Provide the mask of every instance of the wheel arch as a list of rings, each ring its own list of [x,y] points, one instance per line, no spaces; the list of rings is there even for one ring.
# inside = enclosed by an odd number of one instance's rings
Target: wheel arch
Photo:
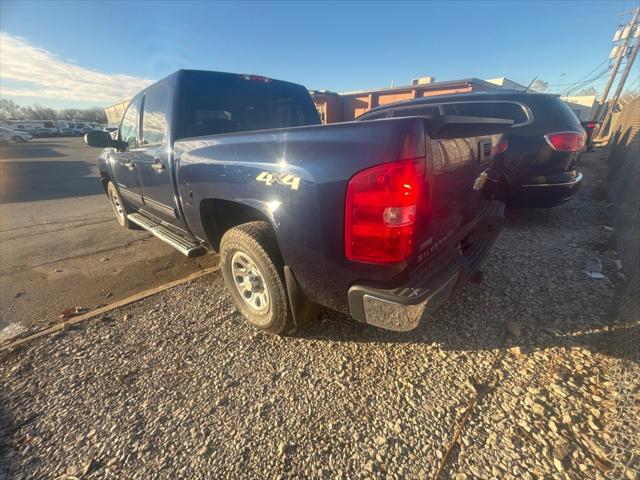
[[[243,203],[222,199],[203,199],[200,204],[200,216],[203,229],[209,244],[214,250],[219,251],[222,236],[230,229],[238,225],[254,221],[263,221],[267,223],[276,237],[276,230],[270,218],[263,212],[257,208]]]
[[[108,183],[112,181],[112,179],[108,172],[101,170],[100,173],[100,181],[103,187],[105,194],[107,193],[107,189]]]

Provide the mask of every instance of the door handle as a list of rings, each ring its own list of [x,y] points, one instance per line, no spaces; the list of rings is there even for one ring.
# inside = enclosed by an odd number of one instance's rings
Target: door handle
[[[131,161],[127,161],[129,162],[125,162],[124,165],[126,167],[131,171],[133,171],[135,167],[135,164]]]
[[[151,165],[154,170],[158,173],[160,173],[164,171],[165,169],[165,167],[161,162],[159,158],[156,158],[154,163]]]

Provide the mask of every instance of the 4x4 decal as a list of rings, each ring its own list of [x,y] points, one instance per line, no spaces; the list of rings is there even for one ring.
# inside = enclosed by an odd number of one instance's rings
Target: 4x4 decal
[[[269,186],[277,184],[290,187],[293,190],[298,190],[300,182],[300,178],[301,177],[286,173],[276,173],[264,171],[260,172],[256,178],[257,181],[262,182]]]

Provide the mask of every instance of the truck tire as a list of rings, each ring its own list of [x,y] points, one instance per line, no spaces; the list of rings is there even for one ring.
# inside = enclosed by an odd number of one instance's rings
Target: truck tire
[[[132,223],[128,220],[127,215],[127,209],[114,184],[110,180],[107,185],[107,194],[117,220],[118,224],[124,228],[129,229],[133,229],[134,227]]]
[[[245,317],[252,326],[267,332],[280,335],[286,333],[294,327],[284,277],[283,262],[272,230],[267,222],[257,221],[243,224],[230,229],[222,237],[220,251],[220,262],[225,283],[237,308]]]

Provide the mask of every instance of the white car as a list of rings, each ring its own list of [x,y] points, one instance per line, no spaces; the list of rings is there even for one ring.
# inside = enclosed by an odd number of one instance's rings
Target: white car
[[[0,131],[0,145],[4,146],[8,144],[14,140],[9,139],[11,138],[4,132]]]
[[[33,138],[31,135],[25,132],[13,130],[4,127],[0,127],[0,132],[8,139],[18,143],[26,142]]]

